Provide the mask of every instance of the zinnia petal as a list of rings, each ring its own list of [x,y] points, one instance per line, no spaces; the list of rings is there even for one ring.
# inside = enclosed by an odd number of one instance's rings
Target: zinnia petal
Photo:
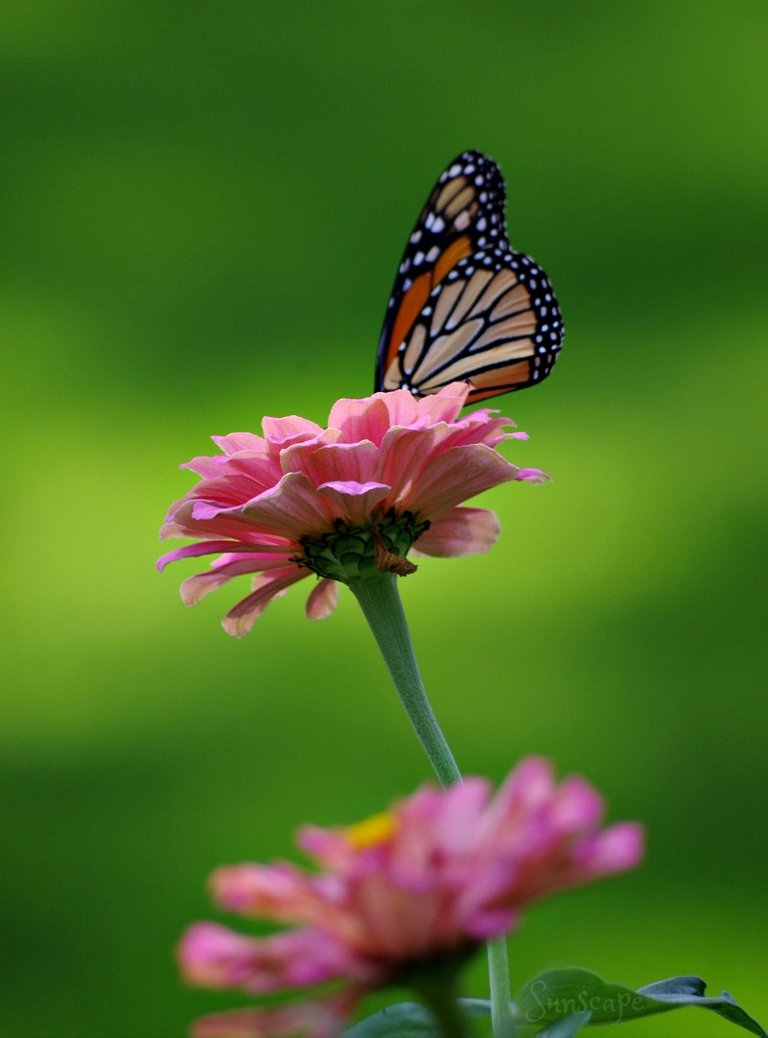
[[[162,571],[169,563],[183,559],[203,556],[211,554],[235,552],[240,553],[253,553],[257,555],[265,554],[265,546],[245,543],[219,540],[220,541],[204,541],[188,545],[165,554],[156,563],[158,570]],[[269,553],[286,554],[285,543],[269,547]]]
[[[320,426],[313,422],[297,416],[289,416],[281,418],[265,417],[262,422],[262,426],[265,437],[272,448],[282,449],[294,443],[303,441],[322,434],[323,430]]]
[[[270,570],[279,570],[281,573],[272,573],[269,579],[274,581],[285,575],[294,575],[295,568],[284,554],[269,554],[256,553],[252,555],[238,556],[226,555],[217,560],[210,571],[187,578],[180,586],[181,599],[188,605],[195,605],[207,594],[220,587],[236,576]]]
[[[222,620],[222,625],[227,633],[239,638],[248,634],[254,623],[272,599],[282,594],[292,584],[309,575],[307,571],[294,566],[287,570],[276,570],[263,575],[254,591],[229,611]]]
[[[500,525],[496,514],[491,510],[460,506],[456,506],[431,522],[430,527],[419,537],[414,546],[417,554],[421,554],[438,557],[453,557],[484,553],[490,550],[497,541],[500,530]]]
[[[456,447],[439,456],[424,474],[408,503],[408,507],[418,514],[439,515],[463,501],[500,484],[517,478],[519,470],[493,449],[482,444],[475,444]]]
[[[247,451],[267,457],[268,453],[268,443],[263,437],[250,433],[232,433],[224,436],[211,436],[212,441],[221,449],[224,454],[229,456],[237,454],[243,451]]]
[[[436,393],[420,398],[418,402],[419,417],[428,419],[430,423],[441,422],[452,422],[456,420],[462,407],[463,407],[470,390],[469,384],[465,382],[457,382],[443,387]]]
[[[322,578],[312,591],[307,601],[306,612],[309,619],[316,620],[327,618],[335,609],[338,603],[339,595],[339,585],[337,581],[326,578]]]
[[[258,951],[258,941],[253,938],[247,938],[221,925],[210,923],[198,923],[188,929],[179,945],[178,956],[183,977],[188,983],[198,986],[237,988],[246,983],[257,967]]]
[[[349,480],[342,482],[331,482],[320,485],[317,489],[318,493],[331,502],[335,512],[342,519],[354,525],[365,523],[378,503],[388,496],[391,489],[390,485],[374,482],[359,483]]]
[[[335,1038],[340,1034],[349,1015],[361,997],[353,988],[339,994],[325,998],[296,1004],[263,1009],[257,1008],[242,1009],[203,1017],[195,1022],[191,1033],[193,1038]]]
[[[242,505],[242,514],[265,531],[286,536],[298,543],[300,538],[307,535],[316,535],[332,528],[334,516],[329,504],[317,492],[307,477],[301,473],[287,473],[275,487]]]
[[[349,445],[368,441],[379,447],[392,422],[385,399],[389,394],[380,393],[363,400],[340,400],[334,405],[329,416],[329,427],[339,428],[343,440]]]

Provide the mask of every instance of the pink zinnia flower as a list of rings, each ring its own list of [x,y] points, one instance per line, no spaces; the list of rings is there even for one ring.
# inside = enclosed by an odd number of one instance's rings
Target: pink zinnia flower
[[[208,572],[191,577],[182,584],[182,599],[190,605],[237,575],[254,574],[251,593],[227,614],[222,624],[231,635],[244,636],[272,598],[313,572],[321,577],[309,597],[306,613],[315,620],[331,613],[338,599],[338,581],[366,580],[383,570],[404,574],[416,568],[404,558],[415,541],[419,553],[436,556],[458,556],[489,551],[500,532],[494,512],[461,506],[461,502],[508,480],[539,482],[547,478],[540,470],[517,468],[498,453],[498,444],[506,438],[525,438],[525,433],[504,431],[515,423],[484,408],[459,417],[470,387],[460,382],[419,400],[405,390],[375,394],[361,400],[341,399],[331,408],[327,429],[301,417],[264,418],[262,436],[240,432],[213,439],[224,454],[194,458],[185,466],[202,477],[195,487],[171,508],[160,537],[183,535],[205,539],[164,555],[158,562],[159,569],[174,560],[212,554],[219,555]]]
[[[188,982],[257,994],[337,982],[334,999],[347,997],[349,1010],[364,991],[407,980],[412,967],[437,959],[462,961],[479,943],[515,929],[523,907],[545,895],[635,866],[642,855],[642,831],[636,823],[622,823],[600,830],[604,804],[598,793],[583,779],[573,775],[557,785],[548,761],[529,757],[514,770],[494,796],[487,781],[475,777],[443,790],[425,786],[384,813],[347,829],[304,828],[297,844],[320,865],[320,873],[308,873],[284,862],[269,866],[249,864],[219,869],[211,878],[214,897],[225,910],[293,926],[266,937],[246,937],[218,924],[200,923],[190,927],[180,944],[180,964]],[[236,1035],[249,1038],[278,1031],[225,1029],[225,1020],[244,1022],[243,1014],[221,1016],[198,1026],[197,1035]]]

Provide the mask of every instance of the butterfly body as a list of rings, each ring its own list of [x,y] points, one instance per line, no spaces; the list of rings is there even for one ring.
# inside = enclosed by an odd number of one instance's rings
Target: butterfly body
[[[404,250],[386,313],[379,344],[375,388],[381,390],[408,389],[417,396],[429,394],[454,381],[469,381],[471,388],[468,403],[535,384],[549,374],[562,341],[564,325],[548,276],[531,258],[513,250],[507,239],[504,214],[505,186],[497,165],[482,153],[467,150],[445,169],[430,195]]]

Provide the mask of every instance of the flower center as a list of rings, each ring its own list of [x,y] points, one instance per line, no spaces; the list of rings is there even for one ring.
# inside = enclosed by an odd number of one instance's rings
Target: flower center
[[[389,812],[383,812],[374,815],[356,824],[345,829],[345,835],[350,846],[357,851],[379,846],[388,842],[394,834],[396,829],[396,823],[395,816]]]
[[[318,537],[303,537],[300,541],[304,553],[295,560],[301,565],[308,567],[322,577],[338,580],[345,583],[378,578],[381,572],[393,572],[404,576],[417,568],[405,558],[413,543],[429,526],[429,520],[419,522],[410,511],[398,516],[391,510],[385,514],[373,516],[366,525],[351,525],[340,519],[336,521],[334,530]]]

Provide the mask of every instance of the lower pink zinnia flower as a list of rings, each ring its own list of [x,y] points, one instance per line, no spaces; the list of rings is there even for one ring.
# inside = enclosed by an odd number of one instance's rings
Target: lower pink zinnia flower
[[[249,864],[219,869],[211,879],[216,902],[231,912],[293,926],[268,937],[246,937],[217,924],[199,923],[188,929],[179,948],[184,977],[193,984],[265,993],[337,981],[350,1009],[362,992],[396,982],[407,982],[410,969],[433,958],[464,957],[481,942],[514,930],[523,907],[542,896],[635,866],[642,856],[642,830],[633,822],[600,829],[603,807],[601,796],[584,780],[574,775],[557,784],[547,761],[529,757],[514,770],[494,796],[487,781],[475,777],[441,791],[427,785],[385,813],[347,829],[304,828],[297,843],[324,871],[311,874],[285,863],[268,866]],[[253,1038],[282,1032],[260,1029],[248,1030],[237,1015],[239,1029],[209,1031],[202,1023],[196,1034]]]
[[[160,568],[177,559],[218,554],[209,571],[190,578],[182,584],[182,598],[189,605],[236,576],[255,573],[251,593],[231,610],[222,623],[230,635],[245,635],[271,599],[313,572],[321,578],[308,599],[309,618],[320,619],[334,610],[339,581],[366,580],[382,569],[403,574],[415,569],[405,558],[414,541],[420,553],[437,556],[457,556],[489,551],[500,529],[493,511],[463,507],[462,502],[487,489],[510,480],[539,482],[548,477],[536,469],[520,469],[506,460],[496,449],[505,438],[526,438],[524,433],[504,431],[515,423],[484,408],[459,417],[470,386],[459,382],[418,400],[406,390],[378,393],[360,400],[342,399],[332,406],[326,429],[301,417],[264,418],[262,436],[242,432],[213,438],[223,454],[193,459],[185,465],[202,478],[195,487],[171,508],[160,537],[181,535],[205,539],[164,555],[157,564]]]

